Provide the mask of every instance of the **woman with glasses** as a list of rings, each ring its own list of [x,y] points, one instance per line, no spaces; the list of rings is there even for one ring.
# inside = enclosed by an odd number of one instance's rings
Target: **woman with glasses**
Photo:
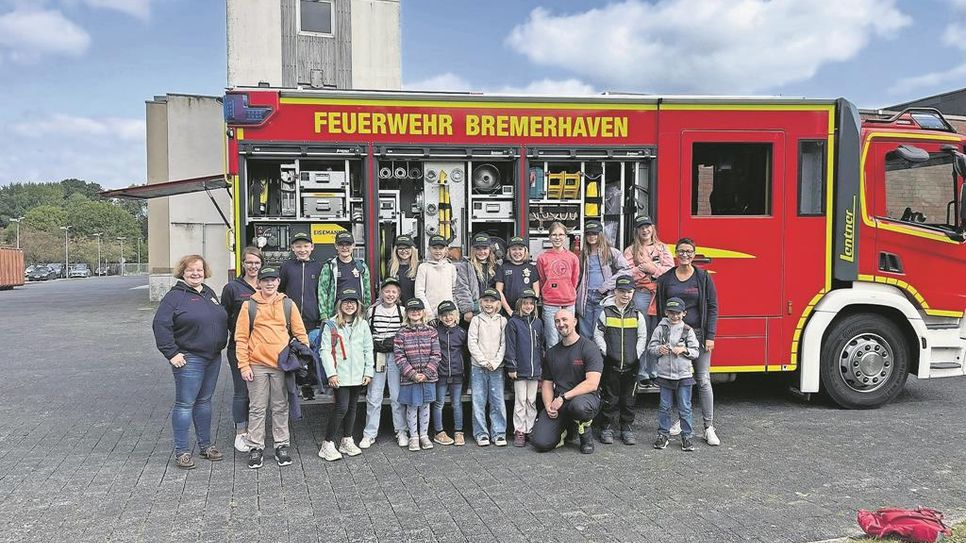
[[[699,344],[699,357],[693,362],[694,374],[699,392],[699,404],[702,411],[705,430],[703,437],[710,446],[721,445],[713,424],[713,392],[710,379],[711,354],[714,350],[718,312],[717,294],[714,283],[709,273],[693,266],[696,249],[695,243],[690,238],[682,238],[676,243],[677,267],[657,278],[657,295],[658,315],[665,314],[667,301],[671,298],[680,298],[685,304],[684,322],[694,330]],[[670,429],[671,436],[681,434],[679,420]]]
[[[229,329],[227,356],[233,381],[232,415],[235,427],[234,447],[240,452],[248,452],[248,447],[245,440],[248,427],[249,399],[247,384],[242,378],[239,370],[234,337],[238,315],[244,302],[248,300],[257,291],[258,273],[263,264],[261,251],[255,247],[245,247],[242,256],[243,273],[225,285],[221,297],[221,303],[228,315],[228,331]]]

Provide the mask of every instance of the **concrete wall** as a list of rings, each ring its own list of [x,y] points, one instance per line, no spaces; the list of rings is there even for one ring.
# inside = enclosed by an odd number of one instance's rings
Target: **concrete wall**
[[[148,183],[190,178],[221,173],[225,168],[224,129],[221,98],[185,95],[166,95],[149,102],[147,106],[148,154]],[[228,246],[228,230],[211,201],[204,192],[153,199],[149,204],[150,255],[149,266],[151,300],[159,300],[175,281],[170,272],[181,257],[188,254],[204,255],[214,275],[207,282],[218,293],[229,278],[232,261]],[[231,200],[225,189],[211,192],[222,209],[230,218]]]
[[[401,89],[401,39],[400,6],[399,0],[351,0],[352,76],[351,87],[355,89]]]
[[[282,12],[280,0],[227,0],[227,34],[228,86],[255,86],[261,81],[269,82],[272,86],[279,87],[284,85],[282,62]]]

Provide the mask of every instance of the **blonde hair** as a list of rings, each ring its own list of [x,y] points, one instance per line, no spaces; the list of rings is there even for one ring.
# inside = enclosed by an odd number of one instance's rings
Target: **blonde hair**
[[[339,327],[345,326],[347,324],[354,326],[358,325],[360,321],[365,320],[361,318],[361,302],[358,300],[354,300],[356,304],[356,309],[353,315],[353,319],[351,322],[346,319],[342,309],[343,300],[338,300],[338,308],[334,320],[335,324]]]
[[[561,229],[565,235],[569,234],[569,230],[562,222],[556,221],[551,224],[548,230],[548,234],[553,234],[554,230]]]
[[[525,263],[530,260],[529,248],[524,245],[519,246],[523,249],[524,253],[523,259],[520,261]],[[506,248],[506,258],[512,260],[510,256],[509,257],[511,247]]]
[[[425,309],[419,311],[423,312],[421,317],[416,321],[410,318],[410,311],[408,308],[405,312],[405,325],[410,325],[417,324],[417,325],[426,323],[425,316],[426,316]]]
[[[633,262],[635,266],[639,266],[643,261],[646,246],[641,238],[640,230],[641,226],[634,229],[634,240],[632,244]],[[656,225],[652,225],[652,244],[656,247],[664,246],[664,243],[660,241],[657,232]]]
[[[587,241],[587,234],[583,236],[583,241],[581,245],[581,255],[580,257],[582,265],[587,262],[595,249],[599,257],[601,266],[605,266],[611,264],[612,254],[609,242],[603,232],[597,234],[598,240],[596,249],[592,248]]]
[[[409,261],[409,269],[405,275],[411,279],[415,279],[419,262],[419,254],[417,248],[412,246],[412,252]],[[401,262],[397,254],[398,246],[394,246],[391,252],[389,268],[389,276],[394,277],[398,277],[398,273]]]
[[[475,271],[478,280],[489,280],[496,276],[496,269],[497,265],[495,256],[492,248],[488,247],[489,253],[486,263],[487,270],[484,272],[483,265],[484,263],[477,258],[475,248],[470,251],[469,260]],[[485,273],[488,277],[483,277]]]
[[[209,265],[202,256],[195,254],[191,254],[182,257],[177,263],[172,274],[179,279],[183,279],[184,274],[187,267],[196,262],[201,261],[203,265],[204,273],[204,278],[210,278],[212,275]]]
[[[519,316],[527,316],[522,313],[522,304],[527,298],[521,297],[516,300],[513,314]],[[534,300],[534,308],[530,315],[531,316],[536,316],[536,303]]]

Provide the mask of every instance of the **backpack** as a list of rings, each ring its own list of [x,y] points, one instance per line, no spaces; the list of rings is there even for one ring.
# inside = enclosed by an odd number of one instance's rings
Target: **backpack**
[[[929,508],[919,507],[915,509],[883,508],[873,512],[865,510],[859,510],[857,516],[858,523],[865,533],[876,538],[886,537],[892,535],[916,542],[932,543],[938,540],[941,535],[948,536],[952,535],[952,531],[943,523],[943,513]]]
[[[287,330],[290,337],[292,336],[291,327],[291,314],[294,301],[286,296],[283,300],[283,309],[285,317]],[[252,333],[257,312],[257,303],[252,303],[250,300],[245,302],[248,308],[249,324],[249,337]]]

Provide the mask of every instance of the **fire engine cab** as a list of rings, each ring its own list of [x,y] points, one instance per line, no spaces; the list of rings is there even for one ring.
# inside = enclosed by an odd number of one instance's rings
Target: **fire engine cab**
[[[963,192],[964,140],[936,110],[911,109],[890,117],[861,120],[856,107],[846,100],[608,95],[585,97],[498,96],[469,94],[238,88],[224,96],[228,159],[227,184],[233,196],[233,247],[237,255],[246,244],[262,247],[269,263],[287,258],[290,235],[310,231],[318,260],[330,257],[336,232],[351,230],[376,282],[383,276],[395,236],[411,234],[424,255],[430,235],[444,235],[454,256],[466,250],[471,235],[484,231],[493,237],[498,253],[511,235],[527,238],[533,259],[548,245],[548,226],[555,221],[568,225],[576,247],[587,219],[601,220],[611,245],[623,249],[632,241],[634,216],[647,213],[670,248],[679,237],[693,238],[698,246],[697,264],[712,272],[718,291],[720,317],[712,371],[728,379],[745,372],[794,372],[801,393],[824,391],[839,405],[849,408],[879,407],[899,394],[910,372],[920,379],[964,375],[966,288],[956,279],[966,275]]]

